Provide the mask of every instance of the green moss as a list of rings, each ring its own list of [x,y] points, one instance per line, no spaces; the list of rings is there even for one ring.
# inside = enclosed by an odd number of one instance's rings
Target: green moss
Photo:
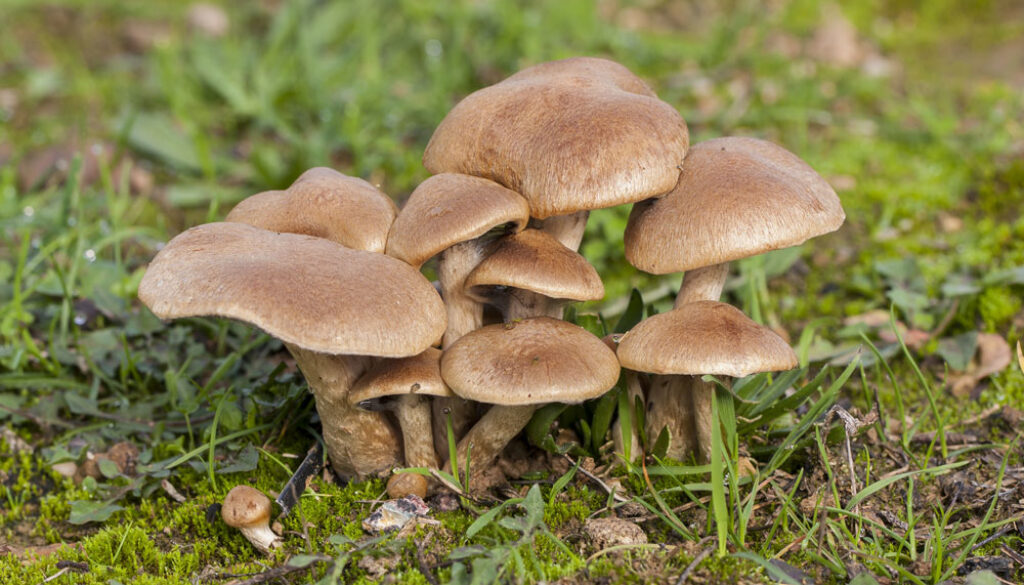
[[[1012,292],[1007,288],[1001,287],[999,288],[988,288],[983,291],[978,300],[979,313],[987,331],[992,332],[997,332],[1022,309],[1022,301],[1020,295]]]

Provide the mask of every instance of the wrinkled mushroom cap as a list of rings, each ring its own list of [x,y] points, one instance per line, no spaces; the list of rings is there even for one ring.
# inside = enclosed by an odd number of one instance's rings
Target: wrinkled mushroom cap
[[[224,522],[234,528],[242,528],[269,523],[272,506],[270,499],[258,489],[245,485],[237,485],[225,497],[221,509],[221,515]]]
[[[454,392],[464,398],[486,403],[506,405],[530,405],[551,402],[576,403],[599,396],[616,384],[620,369],[616,356],[600,339],[578,326],[562,321],[545,317],[536,317],[503,324],[486,326],[462,337],[444,351],[441,362],[442,376]]]
[[[741,377],[760,372],[786,370],[797,366],[797,358],[791,347],[778,335],[765,326],[757,324],[732,305],[714,301],[698,301],[645,319],[621,338],[617,350],[618,359],[624,368],[657,374],[718,375]]]
[[[516,231],[523,229],[529,219],[529,206],[522,196],[492,181],[473,176],[445,173],[428,178],[415,189],[392,225],[387,244],[387,254],[417,267],[451,246],[483,235],[493,228],[508,224]]]
[[[625,253],[630,263],[644,271],[657,274],[677,272],[726,262],[800,244],[810,238],[839,229],[845,218],[838,196],[827,182],[802,160],[782,147],[763,140],[740,137],[724,137],[703,142],[693,146],[687,155],[678,184],[665,197],[634,204],[624,237]]]
[[[422,352],[441,336],[447,324],[443,304],[435,289],[416,269],[385,255],[351,249],[321,238],[285,233],[276,233],[238,223],[211,223],[192,228],[176,236],[155,256],[139,286],[138,296],[159,318],[168,319],[195,316],[222,316],[248,322],[285,342],[314,352],[402,357]]]
[[[253,195],[238,203],[224,221],[243,223],[271,231],[309,235],[331,240],[350,248],[375,252],[384,252],[388,232],[398,212],[396,205],[389,197],[364,180],[348,176],[328,168],[317,167],[304,172],[287,190],[263,192]]]
[[[542,218],[628,203],[665,193],[675,185],[689,142],[686,123],[675,109],[656,98],[648,86],[622,65],[603,59],[579,57],[532,66],[494,85],[472,93],[455,106],[438,126],[424,153],[424,166],[432,173],[453,172],[488,178],[522,194],[530,203],[531,217]]]
[[[497,242],[494,249],[467,277],[465,286],[468,292],[486,299],[486,291],[491,287],[500,286],[528,290],[551,298],[578,301],[599,300],[605,296],[603,284],[595,268],[581,255],[563,245],[550,234],[534,229],[528,229],[519,233],[506,236]]]
[[[440,368],[441,349],[429,348],[422,353],[412,357],[383,359],[361,377],[349,391],[348,399],[353,404],[385,397],[409,394],[429,396],[454,396],[441,377]]]

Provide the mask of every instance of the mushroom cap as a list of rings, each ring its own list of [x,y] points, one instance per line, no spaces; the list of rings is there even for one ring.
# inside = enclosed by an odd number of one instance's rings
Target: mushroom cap
[[[350,249],[322,238],[286,233],[275,233],[239,223],[211,223],[189,229],[172,239],[154,258],[139,286],[139,298],[161,319],[197,316],[223,316],[251,323],[283,341],[314,352],[399,357],[415,355],[433,344],[447,327],[443,303],[432,285],[413,267],[382,254]]]
[[[225,497],[221,509],[221,515],[224,522],[234,528],[242,528],[269,523],[272,506],[270,499],[261,491],[247,485],[238,485],[231,489]]]
[[[355,404],[365,401],[391,396],[410,394],[449,397],[454,395],[441,378],[440,366],[441,350],[432,347],[417,355],[404,358],[390,358],[381,360],[358,380],[350,390],[348,396],[350,403]]]
[[[483,235],[493,228],[512,223],[515,231],[523,230],[529,219],[529,206],[522,196],[492,181],[474,176],[446,173],[430,177],[415,189],[391,226],[387,244],[387,254],[417,267],[451,246]]]
[[[664,274],[708,266],[800,244],[812,237],[837,230],[846,218],[838,197],[830,185],[800,158],[781,147],[763,140],[741,137],[723,137],[693,145],[686,157],[678,184],[664,197],[634,204],[624,236],[626,258],[636,267],[649,273]]]
[[[365,180],[348,176],[326,167],[315,167],[304,172],[287,190],[262,192],[251,196],[238,203],[224,221],[244,223],[270,231],[308,235],[328,239],[350,248],[383,253],[388,232],[398,212],[397,207],[390,198]]]
[[[621,64],[602,59],[579,57],[532,66],[496,84],[473,93],[457,104],[441,122],[424,152],[423,163],[431,173],[454,172],[489,178],[523,195],[530,203],[531,217],[544,218],[637,201],[667,192],[675,185],[690,140],[685,122],[674,108],[658,99],[648,86]]]
[[[794,351],[781,337],[770,329],[753,321],[733,306],[715,301],[696,301],[646,319],[622,336],[616,353],[623,368],[656,374],[717,375],[741,377],[760,372],[786,370],[795,367],[798,362]]]
[[[566,247],[550,234],[536,229],[528,229],[516,234],[510,234],[500,239],[493,250],[467,277],[465,287],[470,294],[482,294],[487,287],[501,286],[528,290],[551,298],[578,301],[601,300],[604,296],[603,284],[595,268],[580,254]]]
[[[461,397],[480,402],[505,405],[529,405],[553,402],[577,403],[601,395],[614,386],[618,379],[620,368],[614,353],[598,338],[582,328],[564,321],[543,317],[536,317],[503,324],[486,326],[465,335],[445,350],[441,362],[442,375],[452,390]]]

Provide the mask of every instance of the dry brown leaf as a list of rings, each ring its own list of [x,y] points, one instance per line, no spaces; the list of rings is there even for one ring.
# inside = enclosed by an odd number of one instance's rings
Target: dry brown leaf
[[[1024,352],[1022,352],[1021,342],[1018,340],[1016,347],[1018,362],[1020,368],[1024,373]]]
[[[948,379],[953,395],[959,397],[969,396],[978,383],[984,378],[1001,371],[1010,365],[1012,353],[1009,345],[1003,337],[997,334],[981,333],[978,337],[978,346],[975,356],[965,373],[950,375]]]

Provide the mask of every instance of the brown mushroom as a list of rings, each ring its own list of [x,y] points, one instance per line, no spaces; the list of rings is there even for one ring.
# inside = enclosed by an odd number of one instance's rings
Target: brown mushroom
[[[529,201],[532,217],[549,220],[543,228],[572,250],[578,249],[588,210],[628,203],[665,193],[676,184],[689,141],[685,121],[674,108],[658,99],[647,85],[622,65],[601,58],[579,57],[539,64],[519,72],[497,84],[474,92],[456,105],[439,125],[424,152],[424,166],[433,173],[452,172],[488,178],[522,195]]]
[[[361,408],[373,410],[391,410],[397,417],[403,438],[406,464],[410,466],[438,468],[439,464],[432,438],[431,404],[427,397],[450,397],[454,395],[441,378],[440,367],[441,349],[429,348],[421,354],[406,358],[385,359],[379,362],[356,382],[349,394],[349,402]]]
[[[707,461],[710,453],[712,385],[701,380],[703,374],[739,377],[761,372],[790,369],[797,365],[796,355],[788,344],[773,331],[751,320],[734,306],[714,301],[697,301],[646,319],[622,336],[617,349],[618,358],[623,368],[662,375],[652,378],[647,400],[646,428],[649,437],[655,437],[667,426],[672,439],[667,455],[680,460],[695,450],[700,460]],[[654,397],[664,397],[656,402]]]
[[[581,255],[566,247],[551,235],[536,229],[528,229],[521,232],[503,237],[497,242],[487,258],[480,262],[464,281],[466,289],[474,298],[494,304],[501,309],[506,321],[537,316],[561,318],[564,305],[571,301],[599,300],[604,297],[603,283],[593,266]]]
[[[812,237],[836,230],[843,223],[845,216],[837,195],[824,179],[798,157],[781,147],[763,140],[740,137],[724,137],[703,142],[693,146],[687,154],[678,183],[666,196],[634,204],[624,237],[626,258],[638,269],[657,274],[686,271],[685,279],[675,301],[676,309],[699,300],[718,301],[727,275],[729,261],[799,244]],[[678,411],[685,419],[692,408],[708,410],[698,418],[710,417],[706,391],[692,398],[701,404],[685,405],[686,396],[665,388],[670,384],[654,379],[647,398],[652,412],[666,413]],[[707,444],[711,436],[701,436],[698,443]]]
[[[275,233],[239,223],[211,223],[187,230],[170,241],[151,263],[139,287],[139,297],[159,318],[168,319],[192,316],[221,316],[245,321],[282,340],[295,357],[314,394],[324,429],[324,438],[331,462],[339,476],[361,478],[390,468],[399,461],[397,434],[382,414],[361,411],[348,404],[347,391],[368,365],[368,356],[403,357],[422,352],[440,337],[445,327],[443,304],[429,282],[416,270],[388,256],[348,248],[324,239],[287,233]]]
[[[486,326],[462,337],[446,350],[441,361],[442,376],[454,392],[468,399],[494,405],[457,444],[457,462],[461,468],[471,452],[471,469],[479,469],[490,464],[508,442],[526,426],[537,405],[552,402],[576,403],[599,396],[614,386],[619,374],[619,364],[613,352],[598,338],[576,325],[546,317],[536,317],[503,324]]]
[[[388,232],[398,212],[396,205],[388,196],[364,180],[346,175],[325,167],[317,167],[306,171],[286,190],[262,192],[251,196],[238,203],[226,217],[224,221],[245,223],[271,231],[309,235],[331,240],[350,248],[375,252],[384,252]]]
[[[228,526],[239,529],[242,533],[257,549],[266,554],[270,554],[274,549],[281,546],[282,539],[271,530],[269,523],[272,504],[269,498],[259,490],[245,485],[237,485],[226,496],[221,507],[221,515],[223,520]]]
[[[448,326],[444,334],[443,347],[447,347],[463,335],[480,327],[483,320],[483,305],[464,292],[466,277],[483,258],[494,237],[487,237],[497,229],[516,231],[524,229],[529,218],[529,206],[520,195],[492,181],[472,176],[446,173],[430,177],[414,190],[393,224],[388,237],[387,254],[418,268],[429,259],[439,255],[438,269],[441,292],[447,312]],[[433,403],[433,432],[435,447],[442,455],[447,453],[446,418],[450,417],[457,440],[478,417],[478,406],[456,397],[436,399]]]

